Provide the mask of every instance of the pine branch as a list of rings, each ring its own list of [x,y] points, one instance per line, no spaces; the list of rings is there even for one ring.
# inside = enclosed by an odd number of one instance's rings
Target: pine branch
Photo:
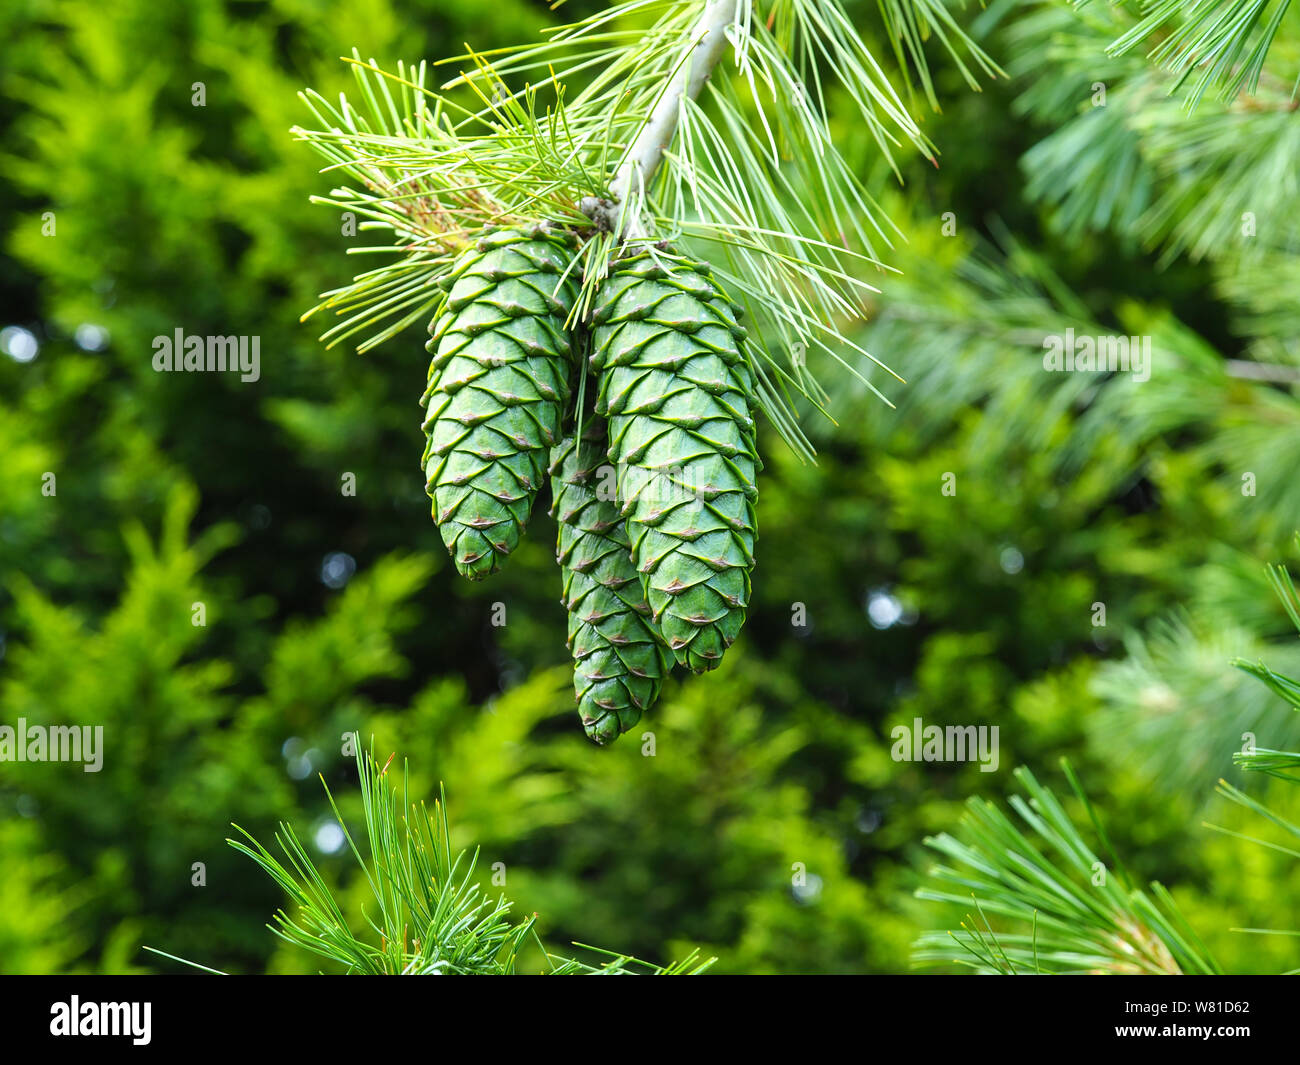
[[[619,205],[633,195],[643,196],[642,192],[652,181],[665,153],[675,136],[685,104],[697,99],[727,46],[726,29],[736,21],[739,0],[709,0],[693,33],[694,39],[688,46],[672,79],[629,148],[610,186],[611,202],[584,200],[581,206],[596,221],[625,239],[644,237],[639,209],[634,202],[624,214],[619,211]],[[621,216],[623,220],[623,233],[616,233]]]
[[[343,99],[337,106],[310,92],[303,96],[320,125],[294,131],[355,184],[335,190],[327,201],[361,218],[360,229],[390,229],[392,246],[351,249],[360,254],[395,252],[401,261],[376,267],[326,295],[317,309],[343,319],[324,334],[331,343],[357,338],[365,351],[434,312],[442,295],[436,284],[460,250],[490,226],[538,225],[564,229],[579,241],[572,276],[579,282],[567,324],[584,322],[624,242],[669,246],[684,258],[707,261],[720,287],[743,307],[754,378],[752,402],[801,458],[814,456],[797,416],[802,403],[826,414],[830,395],[809,355],[819,353],[883,401],[889,401],[867,375],[873,365],[899,377],[845,335],[876,289],[867,278],[887,272],[876,245],[890,246],[896,231],[836,146],[829,111],[830,77],[839,81],[840,98],[896,172],[895,151],[905,144],[933,160],[935,151],[838,0],[624,0],[529,45],[457,57],[466,68],[435,91],[425,87],[425,64],[386,72],[355,57],[359,103]],[[928,0],[915,13],[892,6],[886,32],[902,56],[903,42],[924,73],[919,41],[936,32],[950,53],[961,44],[990,76],[997,69],[958,28],[941,0]]]

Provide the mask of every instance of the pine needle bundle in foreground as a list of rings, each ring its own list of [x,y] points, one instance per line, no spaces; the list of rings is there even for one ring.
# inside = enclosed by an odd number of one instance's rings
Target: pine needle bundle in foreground
[[[1082,816],[1072,817],[1060,799],[1023,766],[1014,773],[1025,793],[1009,802],[1024,827],[1015,823],[995,802],[970,797],[957,834],[942,833],[924,841],[945,859],[931,870],[915,897],[949,906],[974,907],[956,929],[925,932],[915,944],[915,961],[923,964],[946,963],[995,974],[1219,975],[1224,972],[1168,891],[1157,881],[1144,890],[1122,862],[1068,760],[1060,761]],[[1221,778],[1215,791],[1253,821],[1248,825],[1203,823],[1205,828],[1286,856],[1300,857],[1294,846],[1300,827],[1277,802],[1279,794],[1257,797]],[[1300,784],[1300,751],[1255,747],[1253,740],[1232,756],[1236,767],[1292,784]],[[1300,712],[1300,680],[1258,661],[1238,659],[1231,663],[1292,709]],[[1286,566],[1268,566],[1268,577],[1293,625],[1300,631],[1300,593]],[[1231,931],[1253,935],[1297,937],[1300,929],[1240,927]],[[1101,845],[1097,850],[1084,837],[1089,828]]]
[[[523,969],[521,958],[529,944],[536,945],[546,975],[698,975],[711,967],[716,958],[701,959],[697,950],[663,968],[623,954],[583,947],[598,956],[590,960],[554,955],[543,947],[536,928],[538,914],[516,921],[511,916],[512,903],[501,894],[493,895],[479,885],[478,854],[453,849],[444,796],[429,806],[412,801],[406,769],[399,784],[389,772],[392,756],[382,769],[353,732],[364,819],[364,836],[353,837],[328,787],[326,793],[340,829],[371,893],[359,915],[323,876],[292,825],[281,823],[275,837],[285,862],[236,824],[243,840],[226,840],[231,847],[253,860],[286,893],[287,907],[276,912],[270,930],[281,940],[349,975],[516,975]],[[150,952],[219,976],[219,971],[147,946]]]

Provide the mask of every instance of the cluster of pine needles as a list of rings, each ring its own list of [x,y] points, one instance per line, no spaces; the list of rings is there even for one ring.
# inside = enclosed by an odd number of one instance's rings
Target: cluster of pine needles
[[[330,971],[353,975],[513,975],[521,972],[528,949],[534,947],[547,975],[694,975],[706,971],[716,959],[701,959],[697,953],[662,967],[624,955],[578,944],[591,960],[552,954],[544,948],[536,930],[537,914],[519,921],[511,917],[512,904],[502,895],[492,895],[479,885],[478,853],[453,849],[444,795],[429,806],[411,801],[406,767],[399,786],[391,777],[392,756],[382,767],[353,733],[365,828],[364,853],[352,834],[328,786],[325,790],[347,845],[369,889],[370,901],[357,918],[320,870],[292,826],[281,822],[275,837],[284,861],[238,826],[243,839],[226,842],[249,857],[283,889],[289,906],[276,912],[270,931],[287,943],[329,963]],[[147,947],[153,953],[218,976],[223,972]]]
[[[949,906],[972,907],[955,930],[926,932],[916,942],[915,960],[922,964],[956,964],[982,973],[1021,974],[1217,975],[1224,971],[1165,888],[1156,882],[1143,889],[1125,868],[1069,763],[1061,764],[1083,816],[1102,846],[1094,850],[1060,800],[1025,767],[1015,773],[1027,795],[1012,797],[1011,805],[1024,827],[1014,822],[996,803],[976,798],[969,799],[961,830],[955,836],[945,833],[924,841],[946,860],[932,869],[916,897]],[[1209,822],[1206,828],[1299,860],[1300,825],[1242,788],[1220,778],[1216,794],[1251,816],[1259,827],[1250,833]],[[1234,764],[1245,771],[1300,785],[1300,752],[1252,746],[1233,755]],[[1252,677],[1300,713],[1300,681],[1260,663],[1239,659],[1232,664]],[[1300,595],[1286,566],[1269,566],[1268,576],[1292,623],[1300,633]],[[1296,929],[1240,927],[1231,930],[1244,934],[1289,937],[1300,935]]]

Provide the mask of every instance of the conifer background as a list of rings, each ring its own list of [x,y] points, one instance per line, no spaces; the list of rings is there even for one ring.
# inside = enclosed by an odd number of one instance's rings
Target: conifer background
[[[431,798],[444,781],[456,840],[505,865],[509,894],[553,944],[586,941],[662,964],[700,947],[720,972],[905,972],[966,909],[927,900],[928,838],[954,833],[969,798],[1005,801],[1030,787],[1049,787],[1077,825],[1087,814],[1058,761],[1064,755],[1136,884],[1158,880],[1225,972],[1279,972],[1300,967],[1295,937],[1240,934],[1233,927],[1290,929],[1297,903],[1292,858],[1219,831],[1287,834],[1214,790],[1219,777],[1296,823],[1298,789],[1236,765],[1247,732],[1268,751],[1300,748],[1300,719],[1278,692],[1230,664],[1237,659],[1296,675],[1295,629],[1264,565],[1295,562],[1300,512],[1300,317],[1296,316],[1299,14],[1282,3],[1270,48],[1262,17],[1213,77],[1179,59],[1206,51],[1181,4],[1158,26],[1122,4],[908,0],[845,4],[921,135],[884,155],[843,95],[827,100],[841,152],[897,230],[872,250],[890,267],[851,339],[907,381],[859,365],[894,408],[823,358],[832,424],[808,404],[798,413],[818,461],[807,463],[760,417],[760,555],[745,627],[716,672],[668,678],[654,712],[611,750],[596,750],[578,730],[548,488],[507,568],[473,586],[459,579],[433,524],[418,467],[427,321],[360,356],[347,343],[326,349],[301,313],[353,271],[337,215],[308,202],[329,189],[313,153],[287,131],[307,121],[298,90],[353,91],[347,54],[404,62],[511,45],[604,4],[395,0],[152,3],[20,0],[1,9],[0,131],[0,721],[103,724],[109,746],[101,774],[66,765],[0,764],[0,970],[19,973],[171,970],[144,943],[232,971],[311,971],[314,961],[264,932],[280,893],[224,841],[233,820],[261,839],[290,820],[353,905],[364,889],[333,841],[317,773],[355,815],[355,773],[339,739],[354,728],[410,761],[412,791]],[[261,337],[261,380],[154,372],[151,338],[185,332]],[[1151,337],[1151,380],[1043,372],[1043,339],[1065,334]],[[893,761],[890,731],[913,722],[1000,727],[1000,768]]]

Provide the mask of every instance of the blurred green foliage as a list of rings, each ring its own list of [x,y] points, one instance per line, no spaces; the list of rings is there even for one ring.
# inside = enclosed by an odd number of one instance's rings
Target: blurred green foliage
[[[846,384],[833,398],[838,425],[808,420],[821,459],[807,466],[764,430],[755,601],[744,635],[716,674],[672,682],[643,726],[606,751],[584,740],[572,706],[552,525],[539,505],[526,542],[499,576],[474,587],[457,580],[431,523],[418,469],[425,356],[419,331],[366,356],[321,346],[298,315],[355,270],[335,215],[307,203],[329,183],[287,129],[304,117],[294,92],[309,84],[330,97],[349,83],[342,57],[354,47],[386,64],[515,42],[554,17],[530,0],[270,0],[266,2],[18,0],[0,11],[6,54],[0,73],[1,323],[31,330],[41,351],[27,363],[0,355],[0,723],[102,724],[107,751],[98,775],[71,764],[0,764],[0,972],[131,971],[158,968],[143,942],[231,971],[311,971],[316,963],[275,942],[263,925],[280,900],[256,869],[224,844],[232,820],[265,839],[278,819],[317,829],[331,821],[315,774],[356,809],[343,734],[354,729],[409,762],[416,795],[445,784],[459,845],[478,844],[551,945],[585,941],[662,963],[698,945],[726,972],[903,971],[917,931],[948,920],[912,899],[924,836],[951,828],[967,795],[1007,793],[1017,763],[1051,774],[1058,754],[1069,754],[1136,876],[1164,881],[1228,971],[1295,967],[1294,941],[1233,936],[1231,925],[1288,926],[1280,858],[1199,828],[1216,774],[1228,774],[1243,722],[1281,747],[1292,716],[1214,669],[1281,636],[1287,619],[1265,607],[1263,561],[1284,557],[1300,502],[1285,441],[1300,439],[1294,392],[1224,377],[1222,360],[1245,357],[1277,323],[1267,305],[1239,315],[1234,260],[1154,267],[1153,252],[1116,233],[1061,226],[1015,161],[1053,128],[1020,98],[1028,73],[973,95],[942,62],[935,71],[942,114],[923,113],[943,165],[913,164],[882,200],[905,232],[864,344],[909,382],[873,378],[899,405],[895,412]],[[1153,334],[1161,363],[1149,387],[1042,374],[1040,336],[1067,328]],[[153,372],[151,338],[184,332],[261,337],[261,380]],[[1000,768],[892,761],[890,728],[914,720],[1000,727]],[[981,43],[1009,70],[1041,4],[1003,4]],[[350,867],[321,832],[321,868],[344,879]],[[868,37],[881,42],[874,5],[857,4]],[[1065,96],[1087,101],[1087,79],[1063,77]],[[867,144],[856,161],[887,187]],[[1241,495],[1245,470],[1259,474],[1259,495]]]

